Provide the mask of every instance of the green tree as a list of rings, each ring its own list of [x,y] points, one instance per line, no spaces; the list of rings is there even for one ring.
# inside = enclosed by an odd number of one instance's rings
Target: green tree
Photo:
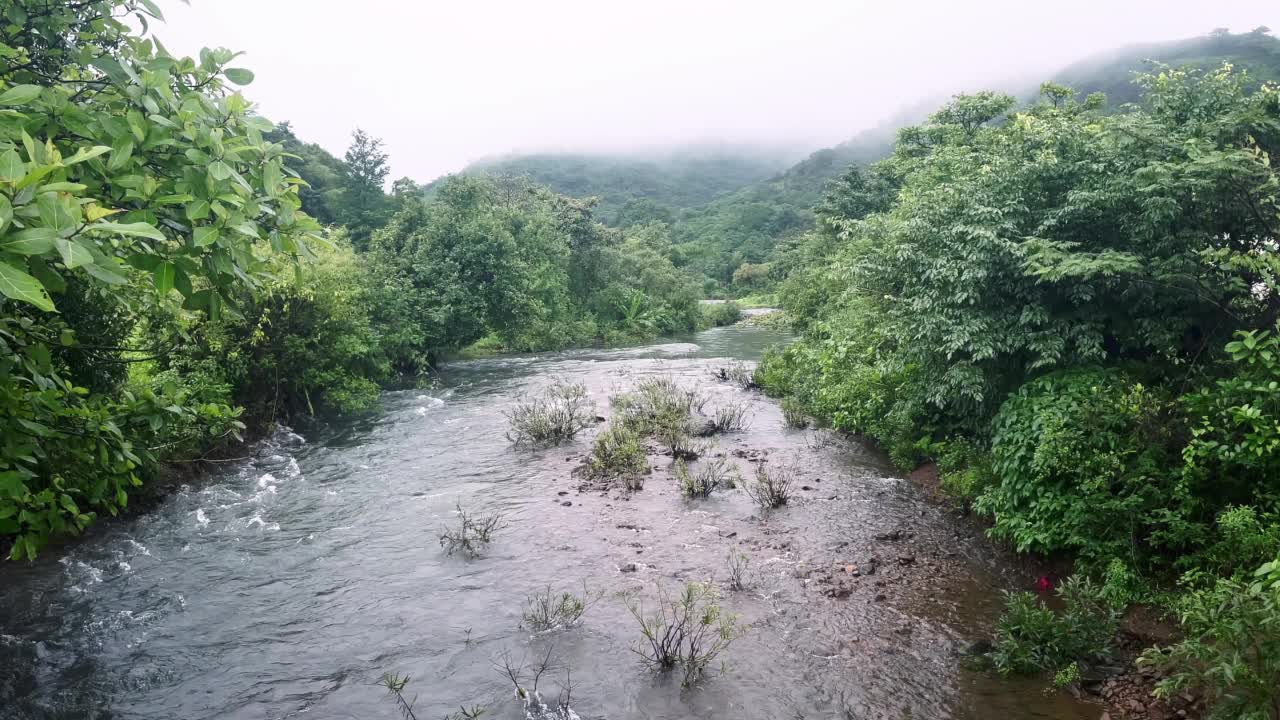
[[[347,170],[340,221],[348,228],[353,243],[357,249],[365,248],[373,231],[385,224],[390,207],[383,188],[389,173],[388,154],[383,150],[383,140],[370,136],[358,127],[353,133],[351,142],[344,156]]]
[[[0,535],[14,535],[12,557],[32,557],[51,534],[81,530],[99,513],[117,513],[156,461],[155,447],[179,445],[200,435],[235,431],[235,413],[225,405],[195,403],[180,388],[147,388],[134,393],[117,386],[90,388],[70,381],[77,372],[73,354],[114,351],[84,344],[75,331],[86,323],[67,315],[77,308],[106,307],[127,318],[159,311],[235,315],[239,293],[268,283],[280,257],[306,257],[318,226],[298,209],[297,180],[285,167],[281,149],[262,137],[271,127],[233,86],[251,83],[252,72],[232,66],[236,53],[204,49],[197,58],[174,57],[158,42],[134,32],[121,18],[161,16],[150,0],[53,4],[37,0],[7,2],[0,30],[0,268],[0,427]]]

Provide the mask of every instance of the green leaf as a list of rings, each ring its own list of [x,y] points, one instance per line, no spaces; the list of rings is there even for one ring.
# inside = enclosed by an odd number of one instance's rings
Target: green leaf
[[[93,263],[93,255],[82,245],[76,241],[63,238],[56,238],[55,244],[67,268],[76,268]]]
[[[163,234],[151,224],[143,222],[133,223],[98,223],[88,226],[87,231],[106,232],[119,235],[141,237],[161,241],[165,239]]]
[[[253,72],[249,70],[241,68],[227,68],[223,71],[228,80],[238,85],[244,86],[253,82],[255,76]]]
[[[174,289],[175,275],[176,268],[172,263],[166,262],[159,265],[153,273],[153,281],[156,288],[160,295],[167,295]]]
[[[38,97],[41,92],[41,87],[36,85],[19,85],[10,88],[4,92],[0,94],[0,106],[18,106],[27,104]]]
[[[96,262],[83,266],[84,271],[96,279],[104,283],[114,285],[120,285],[125,284],[129,281],[127,277],[117,272],[112,268]]]
[[[220,181],[229,179],[232,175],[232,168],[220,159],[211,163],[208,167],[208,174],[215,179]]]
[[[163,21],[165,19],[158,6],[151,0],[139,0],[140,4],[142,4],[146,10],[146,12],[156,19]]]
[[[5,181],[15,183],[22,179],[26,173],[26,166],[17,152],[14,148],[10,149],[0,154],[0,181]]]
[[[0,232],[3,232],[9,225],[13,217],[13,209],[8,196],[0,193]]]
[[[54,229],[45,227],[35,227],[20,231],[0,242],[0,250],[21,255],[40,255],[51,251],[58,236]]]
[[[32,276],[5,262],[0,261],[0,293],[12,299],[29,303],[46,312],[55,312],[55,307],[43,285]]]
[[[72,156],[63,160],[63,165],[68,166],[76,164],[99,156],[112,150],[112,148],[107,146],[100,145],[90,148],[82,147]]]
[[[186,207],[186,215],[189,220],[201,220],[209,217],[210,211],[210,204],[204,200],[199,200],[189,203]]]
[[[200,226],[195,229],[193,236],[193,244],[197,247],[204,247],[214,244],[218,238],[218,231],[216,227],[212,226]]]

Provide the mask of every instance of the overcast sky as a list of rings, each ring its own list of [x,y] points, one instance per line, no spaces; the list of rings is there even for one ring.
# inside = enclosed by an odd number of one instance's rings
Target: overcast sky
[[[157,34],[172,51],[193,54],[203,46],[222,46],[247,53],[235,63],[255,71],[257,80],[244,91],[272,120],[290,120],[298,135],[341,155],[356,125],[386,141],[394,177],[409,176],[421,182],[460,169],[474,159],[515,151],[647,149],[701,141],[767,143],[815,149],[841,141],[915,100],[960,88],[975,89],[1010,75],[1040,76],[1086,55],[1133,42],[1182,38],[1225,26],[1239,33],[1263,24],[1280,30],[1280,0],[866,0],[359,0],[190,0],[190,5],[162,0],[167,23],[156,25]]]

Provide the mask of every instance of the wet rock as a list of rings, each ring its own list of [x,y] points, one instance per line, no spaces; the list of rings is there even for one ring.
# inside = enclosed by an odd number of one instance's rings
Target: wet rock
[[[992,644],[989,640],[983,639],[979,639],[965,644],[961,651],[963,655],[974,656],[981,656],[989,653],[994,649]]]
[[[882,602],[888,599],[885,594],[878,594],[874,596],[874,602]]]
[[[562,506],[569,507],[573,505],[572,501],[566,500],[562,502],[561,503]]]
[[[916,562],[916,558],[914,554],[908,554],[903,554],[898,557],[898,561],[900,565],[911,565]]]
[[[556,494],[559,496],[564,496],[569,494],[568,491],[560,491]]]
[[[891,531],[877,534],[874,537],[875,540],[885,542],[894,542],[906,539],[910,539],[914,534],[900,529],[896,529]]]
[[[634,573],[638,571],[638,567],[636,563],[632,562],[624,565],[619,569],[623,573]]]
[[[806,491],[810,491],[814,490],[814,488],[808,485],[802,485],[800,490]]]

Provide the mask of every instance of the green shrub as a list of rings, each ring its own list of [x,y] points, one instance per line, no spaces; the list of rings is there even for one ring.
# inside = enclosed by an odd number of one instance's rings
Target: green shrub
[[[707,302],[701,304],[701,319],[700,326],[705,327],[721,327],[737,323],[742,317],[741,308],[735,303],[731,301],[716,303]]]
[[[736,616],[723,611],[718,603],[719,597],[714,586],[707,583],[687,582],[678,596],[670,597],[662,586],[658,586],[658,612],[646,613],[642,602],[632,595],[626,599],[628,609],[640,626],[642,638],[632,650],[639,655],[646,666],[659,672],[679,668],[682,672],[682,687],[690,687],[701,679],[711,664],[741,635]]]
[[[513,443],[519,445],[548,446],[560,444],[575,437],[579,432],[595,424],[595,407],[584,384],[556,383],[543,390],[540,394],[518,400],[510,410],[504,411],[510,425],[507,437]]]
[[[753,479],[742,484],[743,489],[752,500],[763,509],[770,509],[779,507],[786,504],[790,499],[791,488],[795,481],[796,474],[793,468],[783,465],[777,465],[771,468],[762,462],[756,465],[755,474]]]
[[[953,438],[944,442],[931,445],[928,452],[936,461],[939,473],[940,487],[948,496],[967,503],[971,502],[996,481],[992,470],[990,453],[975,441],[964,438]]]
[[[601,479],[625,481],[629,478],[641,475],[648,470],[647,455],[639,434],[627,425],[614,422],[597,436],[589,462],[592,475]]]
[[[1149,549],[1152,530],[1163,522],[1175,490],[1174,460],[1168,448],[1170,429],[1160,395],[1111,371],[1079,370],[1051,374],[1025,384],[1003,405],[993,423],[992,468],[999,481],[977,497],[974,508],[993,519],[991,536],[1011,543],[1017,550],[1044,553],[1069,550],[1101,564],[1113,557],[1132,557]]]
[[[570,626],[576,624],[591,606],[600,599],[603,593],[591,592],[584,581],[582,594],[577,594],[567,591],[556,593],[548,585],[542,592],[528,595],[522,617],[522,625],[535,632],[544,632],[551,629]]]
[[[1192,590],[1180,599],[1178,606],[1184,640],[1171,646],[1148,650],[1138,662],[1155,666],[1167,675],[1157,686],[1157,696],[1168,697],[1186,689],[1193,689],[1204,694],[1209,706],[1208,717],[1214,720],[1276,720],[1280,715],[1280,556],[1264,564],[1249,579],[1219,578],[1210,588]]]
[[[1093,661],[1108,656],[1118,623],[1118,612],[1105,602],[1098,587],[1086,578],[1074,576],[1063,583],[1057,591],[1065,608],[1059,613],[1046,606],[1035,594],[1027,592],[1006,593],[1006,609],[997,623],[992,661],[1001,674],[1060,673],[1077,661]]]
[[[723,487],[733,487],[735,483],[734,478],[737,472],[736,466],[732,466],[725,458],[718,458],[700,464],[696,470],[691,471],[684,460],[679,458],[675,460],[674,475],[682,495],[687,498],[709,497],[717,489]]]
[[[798,429],[803,429],[808,427],[809,423],[809,418],[802,404],[797,398],[787,396],[780,401],[780,406],[783,415],[784,425],[789,428]]]

